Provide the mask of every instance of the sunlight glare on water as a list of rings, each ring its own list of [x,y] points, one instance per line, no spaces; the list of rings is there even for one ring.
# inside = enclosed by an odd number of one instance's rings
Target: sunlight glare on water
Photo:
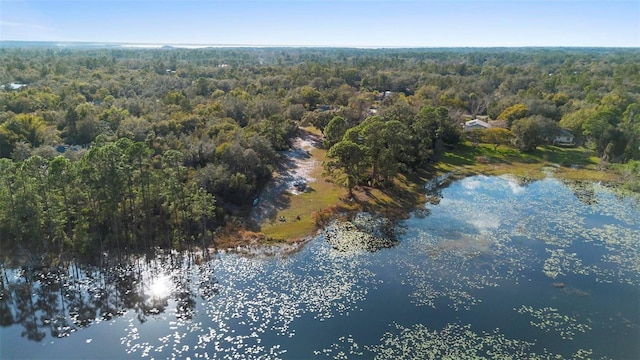
[[[149,295],[154,299],[162,299],[167,298],[171,295],[172,291],[172,282],[169,276],[164,274],[159,276],[155,279],[153,281],[149,286]]]

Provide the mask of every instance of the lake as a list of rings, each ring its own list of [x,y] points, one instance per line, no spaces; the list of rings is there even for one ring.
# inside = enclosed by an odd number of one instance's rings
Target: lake
[[[344,359],[487,358],[595,358],[640,359],[640,201],[619,195],[599,184],[553,180],[527,181],[506,176],[498,177],[475,176],[459,180],[434,191],[435,200],[395,226],[396,246],[375,251],[333,249],[321,234],[298,251],[283,251],[273,255],[257,250],[245,256],[232,253],[164,254],[152,259],[134,258],[120,266],[94,266],[78,263],[48,269],[2,268],[2,290],[0,304],[0,358],[144,358],[293,359],[326,358]]]

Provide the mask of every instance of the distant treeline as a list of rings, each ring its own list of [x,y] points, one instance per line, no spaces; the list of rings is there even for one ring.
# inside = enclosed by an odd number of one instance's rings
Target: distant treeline
[[[0,53],[0,156],[4,159],[0,192],[0,237],[4,245],[47,248],[67,243],[72,249],[88,251],[117,247],[141,247],[202,239],[208,229],[243,211],[270,178],[278,161],[278,150],[286,150],[300,125],[313,125],[325,133],[331,160],[326,167],[349,188],[359,181],[384,182],[398,173],[425,166],[442,146],[455,144],[461,137],[461,123],[480,116],[502,121],[507,132],[496,134],[498,144],[513,136],[515,145],[525,152],[534,149],[559,127],[572,131],[578,143],[592,148],[604,161],[623,162],[640,158],[640,49],[309,49],[269,48],[174,49],[24,48],[3,47]],[[52,179],[54,164],[73,180],[65,181]]]

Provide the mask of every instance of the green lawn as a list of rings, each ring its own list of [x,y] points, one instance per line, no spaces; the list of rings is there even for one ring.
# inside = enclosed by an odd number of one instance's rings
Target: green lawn
[[[598,170],[599,160],[591,150],[582,147],[568,148],[553,146],[540,146],[535,151],[528,153],[523,153],[513,147],[501,146],[495,151],[492,145],[484,144],[474,147],[467,143],[460,145],[444,154],[436,168],[441,172],[457,171],[462,175],[478,174],[497,175],[508,173],[533,178],[541,178],[546,176],[544,169],[550,166],[554,168],[556,176],[574,179],[590,179],[600,181],[613,181],[616,176],[611,173]]]
[[[566,148],[554,146],[542,146],[537,148],[534,152],[528,153],[523,153],[516,149],[510,147],[500,146],[495,151],[492,145],[484,144],[474,147],[467,144],[463,144],[446,153],[442,161],[450,164],[459,166],[466,165],[472,165],[476,163],[479,157],[486,157],[489,162],[512,163],[554,163],[564,166],[568,166],[575,165],[584,167],[597,165],[599,161],[590,150],[581,147],[577,148]]]

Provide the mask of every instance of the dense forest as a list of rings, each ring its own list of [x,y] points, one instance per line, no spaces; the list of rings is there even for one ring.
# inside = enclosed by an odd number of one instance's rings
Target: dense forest
[[[593,150],[604,163],[630,163],[640,169],[640,52],[636,49],[332,49],[248,48],[194,49],[72,49],[68,48],[0,48],[0,241],[3,249],[27,249],[54,253],[73,252],[93,254],[111,250],[142,250],[157,246],[178,248],[213,244],[213,230],[246,210],[272,175],[279,160],[279,151],[287,149],[301,126],[313,125],[323,133],[329,160],[325,165],[332,178],[350,190],[359,183],[386,184],[400,172],[412,172],[438,159],[438,153],[471,135],[462,133],[463,121],[479,117],[503,124],[475,139],[495,144],[511,144],[522,151],[530,151],[549,140],[561,127],[575,134],[577,143]]]

